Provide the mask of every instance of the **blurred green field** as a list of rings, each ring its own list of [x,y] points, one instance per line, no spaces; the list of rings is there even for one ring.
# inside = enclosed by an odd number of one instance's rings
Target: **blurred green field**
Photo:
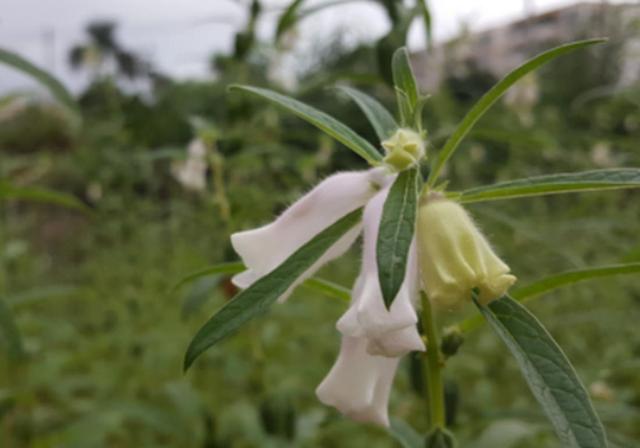
[[[187,344],[200,325],[234,293],[227,277],[209,276],[175,289],[184,276],[215,263],[236,260],[228,241],[229,233],[266,223],[320,179],[338,170],[367,168],[356,156],[303,122],[260,101],[225,90],[230,83],[270,84],[265,76],[268,50],[258,47],[250,54],[218,57],[216,81],[153,80],[153,102],[119,88],[118,77],[98,77],[79,98],[83,125],[77,132],[57,106],[32,99],[0,123],[0,175],[14,185],[44,187],[80,198],[89,211],[27,201],[3,201],[0,219],[0,327],[13,315],[22,346],[8,332],[0,333],[0,447],[36,447],[398,447],[384,429],[352,422],[318,403],[313,391],[334,362],[340,340],[334,324],[348,304],[300,287],[288,301],[203,356],[186,375],[180,369]],[[465,142],[446,173],[453,190],[539,174],[640,165],[640,84],[591,96],[613,80],[600,62],[610,49],[594,49],[557,61],[537,74],[538,98],[523,110],[503,101],[485,116]],[[632,190],[491,202],[468,207],[521,284],[565,270],[640,260],[640,192]],[[589,390],[614,447],[637,447],[640,436],[640,285],[637,274],[582,283],[547,294],[529,305],[566,351]],[[452,427],[464,448],[560,447],[504,346],[486,327],[469,334],[459,353],[450,359],[445,372]],[[358,85],[392,108],[395,94],[375,72],[377,52],[373,44],[348,49],[337,42],[322,47],[293,95],[339,118],[375,144],[375,134],[355,105],[330,88],[338,80]],[[432,150],[439,147],[473,102],[491,85],[485,74],[470,72],[462,76],[451,75],[424,107]],[[417,390],[415,365],[405,358],[391,394],[390,414],[425,429],[423,400]],[[185,156],[188,143],[199,136],[208,142],[207,187],[200,192],[186,190],[171,173]],[[350,288],[359,268],[358,245],[344,258],[324,268],[320,275]],[[473,309],[442,315],[446,324],[457,322]]]

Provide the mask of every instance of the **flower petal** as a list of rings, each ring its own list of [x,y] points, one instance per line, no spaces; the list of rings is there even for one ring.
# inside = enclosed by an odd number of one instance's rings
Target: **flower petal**
[[[479,300],[483,305],[502,296],[516,280],[509,268],[494,252],[486,238],[480,231],[464,208],[458,203],[435,196],[421,206],[418,216],[418,226],[417,231],[419,246],[420,267],[423,281],[430,300],[442,307],[454,308],[470,300],[472,288],[479,288]]]
[[[362,206],[387,182],[385,170],[379,168],[366,171],[338,173],[326,179],[297,201],[273,222],[260,228],[236,233],[231,236],[232,245],[247,267],[247,270],[235,276],[232,281],[239,287],[245,288],[277,267],[298,249],[323,230],[344,216]],[[299,283],[312,275],[323,265],[343,254],[354,242],[360,231],[359,226],[350,230],[325,253],[280,299],[285,299]]]
[[[418,293],[417,260],[415,242],[411,245],[404,282],[390,309],[385,308],[378,277],[376,249],[378,230],[383,207],[389,190],[384,188],[367,205],[364,212],[364,239],[362,269],[354,287],[352,305],[338,322],[337,327],[342,334],[354,337],[365,337],[370,340],[369,349],[371,354],[395,357],[417,350],[424,351],[425,347],[417,331],[416,325],[418,320],[414,307]]]
[[[391,388],[397,367],[400,359],[369,355],[367,351],[367,340],[362,338],[355,338],[343,336],[341,346],[340,353],[336,362],[329,373],[316,390],[316,394],[321,402],[334,407],[347,416],[358,421],[375,423],[384,426],[389,426],[387,406]]]

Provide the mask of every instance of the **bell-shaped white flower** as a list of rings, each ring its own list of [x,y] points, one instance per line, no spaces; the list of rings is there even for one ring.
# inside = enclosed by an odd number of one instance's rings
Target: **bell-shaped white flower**
[[[272,223],[255,229],[236,233],[231,236],[232,246],[242,259],[247,269],[233,278],[234,285],[244,289],[277,267],[302,246],[323,230],[347,214],[365,205],[369,200],[388,180],[384,169],[379,168],[365,171],[338,173],[327,178],[287,209]],[[295,282],[279,300],[286,299],[297,285],[314,274],[318,269],[328,262],[342,255],[353,243],[362,229],[359,224],[347,232],[300,277]]]
[[[400,359],[370,355],[367,350],[368,342],[365,338],[358,338],[343,336],[339,356],[331,370],[316,390],[316,394],[322,403],[336,408],[345,415],[357,421],[370,422],[385,426],[389,425],[387,405],[395,373]]]
[[[379,282],[376,251],[378,233],[383,207],[390,188],[385,188],[370,200],[364,211],[363,247],[361,272],[353,288],[351,306],[338,322],[337,327],[342,334],[347,336],[368,338],[367,350],[370,354],[397,357],[416,350],[424,351],[425,347],[416,327],[418,321],[414,306],[418,297],[418,282],[417,261],[415,244],[412,244],[408,258],[405,279],[389,310],[385,307]]]
[[[504,295],[508,289],[516,281],[516,277],[510,274],[510,268],[495,254],[487,240],[461,205],[440,196],[431,196],[419,209],[417,231],[420,269],[423,283],[430,300],[444,307],[454,307],[470,299],[472,289],[478,288],[479,292],[478,300],[484,305]]]

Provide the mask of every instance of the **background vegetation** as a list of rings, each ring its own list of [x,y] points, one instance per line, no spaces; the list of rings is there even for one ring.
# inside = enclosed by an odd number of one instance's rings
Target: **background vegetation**
[[[350,422],[317,402],[313,391],[335,360],[340,338],[333,324],[347,305],[300,288],[289,302],[201,358],[185,377],[180,364],[189,339],[210,314],[235,293],[225,276],[209,276],[175,289],[179,280],[204,266],[235,259],[228,242],[228,233],[265,223],[319,179],[337,170],[364,168],[360,160],[301,121],[252,98],[225,91],[230,82],[285,88],[266,74],[285,49],[287,33],[295,29],[295,15],[282,17],[278,43],[256,41],[254,26],[262,11],[254,1],[247,28],[238,32],[234,54],[212,57],[212,80],[179,82],[162,75],[117,42],[117,27],[106,22],[90,25],[86,42],[70,51],[70,64],[93,73],[93,82],[79,97],[81,127],[60,104],[14,94],[0,99],[0,175],[7,186],[46,188],[73,195],[83,203],[81,208],[17,200],[2,201],[0,259],[0,447],[391,447],[397,444],[382,429]],[[623,40],[613,40],[608,47],[566,57],[537,74],[535,98],[528,103],[505,101],[484,117],[447,171],[453,189],[545,173],[640,164],[640,84],[615,89],[617,60],[609,55]],[[470,207],[478,221],[523,284],[567,269],[640,260],[640,195],[632,191],[499,202]],[[640,436],[640,336],[635,325],[640,316],[640,285],[635,275],[581,284],[554,292],[529,305],[560,342],[588,387],[614,446],[635,447]],[[449,417],[465,448],[559,446],[502,344],[485,328],[471,334],[447,367]],[[384,68],[392,50],[407,38],[401,13],[387,7],[393,30],[380,41],[350,47],[337,40],[322,44],[289,93],[341,119],[375,144],[375,135],[354,104],[328,88],[337,82],[354,84],[392,106],[394,99]],[[438,148],[467,109],[493,82],[486,73],[454,70],[426,105],[425,122],[433,148]],[[424,409],[415,364],[406,358],[392,394],[391,413],[421,428]],[[174,174],[194,138],[206,146],[206,188],[196,192],[180,184]],[[326,268],[322,275],[349,286],[359,268],[356,247],[352,255]],[[151,87],[146,96],[127,87],[133,78]],[[452,323],[464,316],[451,312],[444,318]]]

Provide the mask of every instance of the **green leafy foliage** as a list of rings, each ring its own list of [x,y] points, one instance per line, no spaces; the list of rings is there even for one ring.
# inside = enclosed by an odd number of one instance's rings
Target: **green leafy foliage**
[[[500,337],[516,360],[521,371],[533,394],[542,407],[553,426],[564,447],[571,448],[603,448],[608,446],[603,426],[594,409],[587,392],[567,358],[549,333],[535,317],[524,307],[506,295],[486,306],[477,306],[496,334]]]
[[[312,240],[305,244],[274,270],[257,281],[239,294],[204,324],[190,343],[185,356],[184,366],[185,370],[189,368],[196,358],[206,350],[236,330],[249,320],[264,312],[320,257],[349,230],[360,221],[362,210],[358,209],[342,218],[315,236]]]
[[[70,93],[60,81],[46,71],[38,67],[21,56],[10,51],[0,48],[0,63],[8,65],[30,76],[47,89],[56,100],[63,106],[64,106],[76,124],[80,125],[81,119],[78,104]]]
[[[0,182],[0,200],[19,200],[42,203],[71,208],[90,213],[90,209],[82,202],[73,196],[48,189],[32,187],[16,187],[4,182]]]
[[[509,88],[524,76],[557,57],[584,47],[604,42],[604,39],[590,39],[562,45],[544,52],[531,59],[509,73],[483,96],[469,111],[450,136],[440,151],[433,167],[428,185],[433,186],[437,180],[443,167],[458,147],[461,142],[477,122]]]
[[[287,31],[295,25],[298,19],[299,11],[303,5],[304,0],[293,0],[289,5],[284,11],[278,20],[276,28],[276,41],[280,39],[285,33]]]
[[[387,109],[374,98],[367,94],[354,88],[345,86],[339,86],[338,89],[346,94],[353,99],[366,116],[373,127],[380,141],[382,141],[390,137],[399,127],[392,115]]]
[[[403,126],[414,126],[415,114],[420,100],[420,96],[416,80],[411,67],[408,51],[405,46],[394,52],[392,60],[392,71],[394,84],[396,91],[399,110]]]
[[[371,164],[377,164],[382,158],[381,154],[368,142],[356,133],[349,127],[323,112],[292,98],[286,96],[270,90],[256,87],[234,85],[229,89],[244,91],[255,94],[276,104],[303,119],[337,140],[355,152]]]
[[[391,418],[389,432],[392,437],[399,443],[402,448],[424,448],[424,441],[422,436],[418,433],[406,422],[398,418]]]
[[[632,188],[640,188],[640,168],[620,168],[616,169],[595,170],[578,173],[567,173],[547,175],[503,182],[497,184],[479,187],[467,190],[454,197],[463,203],[468,203],[554,194]]]
[[[418,168],[414,167],[399,173],[391,188],[385,201],[379,227],[376,248],[376,255],[379,281],[385,304],[389,309],[404,281],[409,251],[415,230],[418,200],[421,180]]]
[[[512,291],[511,296],[522,303],[559,288],[572,285],[579,282],[608,277],[629,274],[635,274],[640,272],[640,263],[628,263],[626,264],[613,265],[571,270],[548,276]],[[463,332],[469,332],[479,327],[483,322],[479,315],[466,319],[456,326]]]
[[[559,288],[575,284],[579,282],[601,278],[621,275],[636,274],[640,273],[640,263],[623,264],[573,270],[552,275],[532,283],[524,287],[516,289],[512,294],[512,297],[520,301],[525,301]]]

